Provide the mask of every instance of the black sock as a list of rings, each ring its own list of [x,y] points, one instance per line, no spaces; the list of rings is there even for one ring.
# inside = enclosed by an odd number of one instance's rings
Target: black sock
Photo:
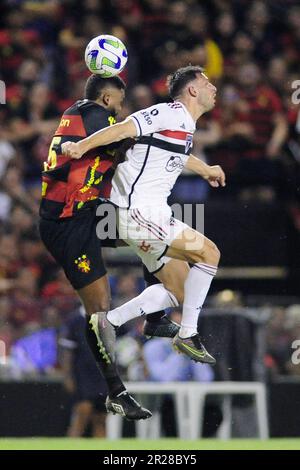
[[[166,315],[165,311],[160,311],[158,312],[152,313],[147,315],[146,317],[147,321],[151,322],[155,322],[159,321],[162,317]]]
[[[104,360],[101,354],[100,354],[96,336],[89,321],[90,317],[86,316],[86,321],[85,336],[91,351],[96,361],[97,365],[99,369],[106,381],[109,395],[111,398],[116,396],[126,389],[118,373],[116,365],[114,362],[108,363]]]
[[[153,275],[153,274],[149,272],[145,266],[143,264],[143,270],[144,274],[145,284],[147,287],[153,285],[162,283]],[[159,311],[147,315],[146,317],[147,321],[152,322],[156,322],[160,320],[165,314],[165,311]]]

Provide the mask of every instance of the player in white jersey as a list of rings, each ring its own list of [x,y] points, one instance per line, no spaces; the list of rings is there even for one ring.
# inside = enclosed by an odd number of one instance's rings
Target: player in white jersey
[[[167,204],[167,199],[177,179],[185,165],[191,152],[193,134],[195,130],[195,122],[183,104],[179,102],[172,103],[162,103],[132,114],[129,118],[136,126],[137,139],[134,147],[127,152],[126,161],[117,167],[112,182],[112,190],[110,198],[118,207],[126,208],[157,207]]]
[[[216,246],[202,234],[188,227],[185,223],[173,218],[167,200],[177,178],[184,167],[193,171],[209,181],[213,187],[225,186],[225,175],[219,166],[210,167],[191,154],[192,138],[197,119],[204,113],[212,109],[215,103],[216,88],[210,83],[200,67],[189,66],[176,71],[169,79],[170,96],[174,99],[174,103],[163,103],[135,113],[122,122],[100,131],[77,143],[66,142],[62,147],[63,152],[73,158],[79,158],[90,149],[129,137],[136,137],[136,145],[126,153],[126,161],[118,166],[113,181],[111,199],[118,207],[118,225],[120,237],[124,239],[141,258],[146,267],[161,281],[160,309],[170,307],[183,301],[183,313],[181,327],[179,333],[174,339],[174,346],[196,361],[214,364],[215,360],[206,350],[201,341],[197,329],[198,317],[219,263],[220,253]],[[129,317],[128,313],[137,307],[143,295],[143,312],[149,313],[151,303],[157,307],[150,286],[136,299],[106,314],[108,319],[113,325],[118,326]],[[182,290],[170,289],[174,295],[167,291],[171,276],[175,275],[180,279],[184,294],[182,300]],[[181,275],[177,274],[180,265]],[[188,264],[193,264],[190,270]]]

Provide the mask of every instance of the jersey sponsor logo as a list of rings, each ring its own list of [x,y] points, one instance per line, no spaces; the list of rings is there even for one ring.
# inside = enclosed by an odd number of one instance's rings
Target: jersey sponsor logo
[[[192,147],[193,143],[193,135],[189,134],[186,137],[185,151],[186,155]]]
[[[64,114],[61,119],[58,127],[55,133],[55,136],[69,136],[86,137],[86,132],[83,121],[82,117],[79,115],[72,115]]]
[[[141,113],[148,125],[151,125],[152,123],[152,121],[150,115],[147,111],[142,111]]]
[[[184,167],[184,165],[180,157],[178,156],[171,156],[166,165],[166,171],[171,172],[176,171],[174,170],[179,170],[181,171]]]
[[[59,127],[65,127],[65,126],[69,127],[70,123],[70,119],[66,119],[62,118],[60,122]]]

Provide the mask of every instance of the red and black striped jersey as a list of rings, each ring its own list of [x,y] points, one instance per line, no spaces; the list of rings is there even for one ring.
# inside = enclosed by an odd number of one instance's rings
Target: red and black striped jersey
[[[64,112],[51,143],[47,162],[44,163],[44,170],[42,174],[42,197],[40,209],[41,217],[49,219],[59,219],[74,216],[82,209],[87,207],[100,197],[108,197],[111,189],[112,168],[114,154],[120,143],[113,144],[103,147],[99,147],[88,152],[79,160],[70,159],[61,153],[61,145],[68,140],[76,142],[103,128],[115,123],[115,119],[107,109],[90,100],[82,100],[75,103]]]

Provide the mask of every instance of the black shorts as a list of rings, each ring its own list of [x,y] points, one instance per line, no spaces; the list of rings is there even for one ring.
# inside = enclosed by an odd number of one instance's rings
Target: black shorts
[[[103,241],[97,237],[96,228],[100,218],[96,216],[97,206],[84,210],[73,217],[57,220],[40,219],[39,228],[41,238],[47,249],[56,261],[63,269],[68,279],[75,290],[79,290],[105,275],[106,271],[103,260],[101,251],[103,246],[115,246],[116,240]]]

